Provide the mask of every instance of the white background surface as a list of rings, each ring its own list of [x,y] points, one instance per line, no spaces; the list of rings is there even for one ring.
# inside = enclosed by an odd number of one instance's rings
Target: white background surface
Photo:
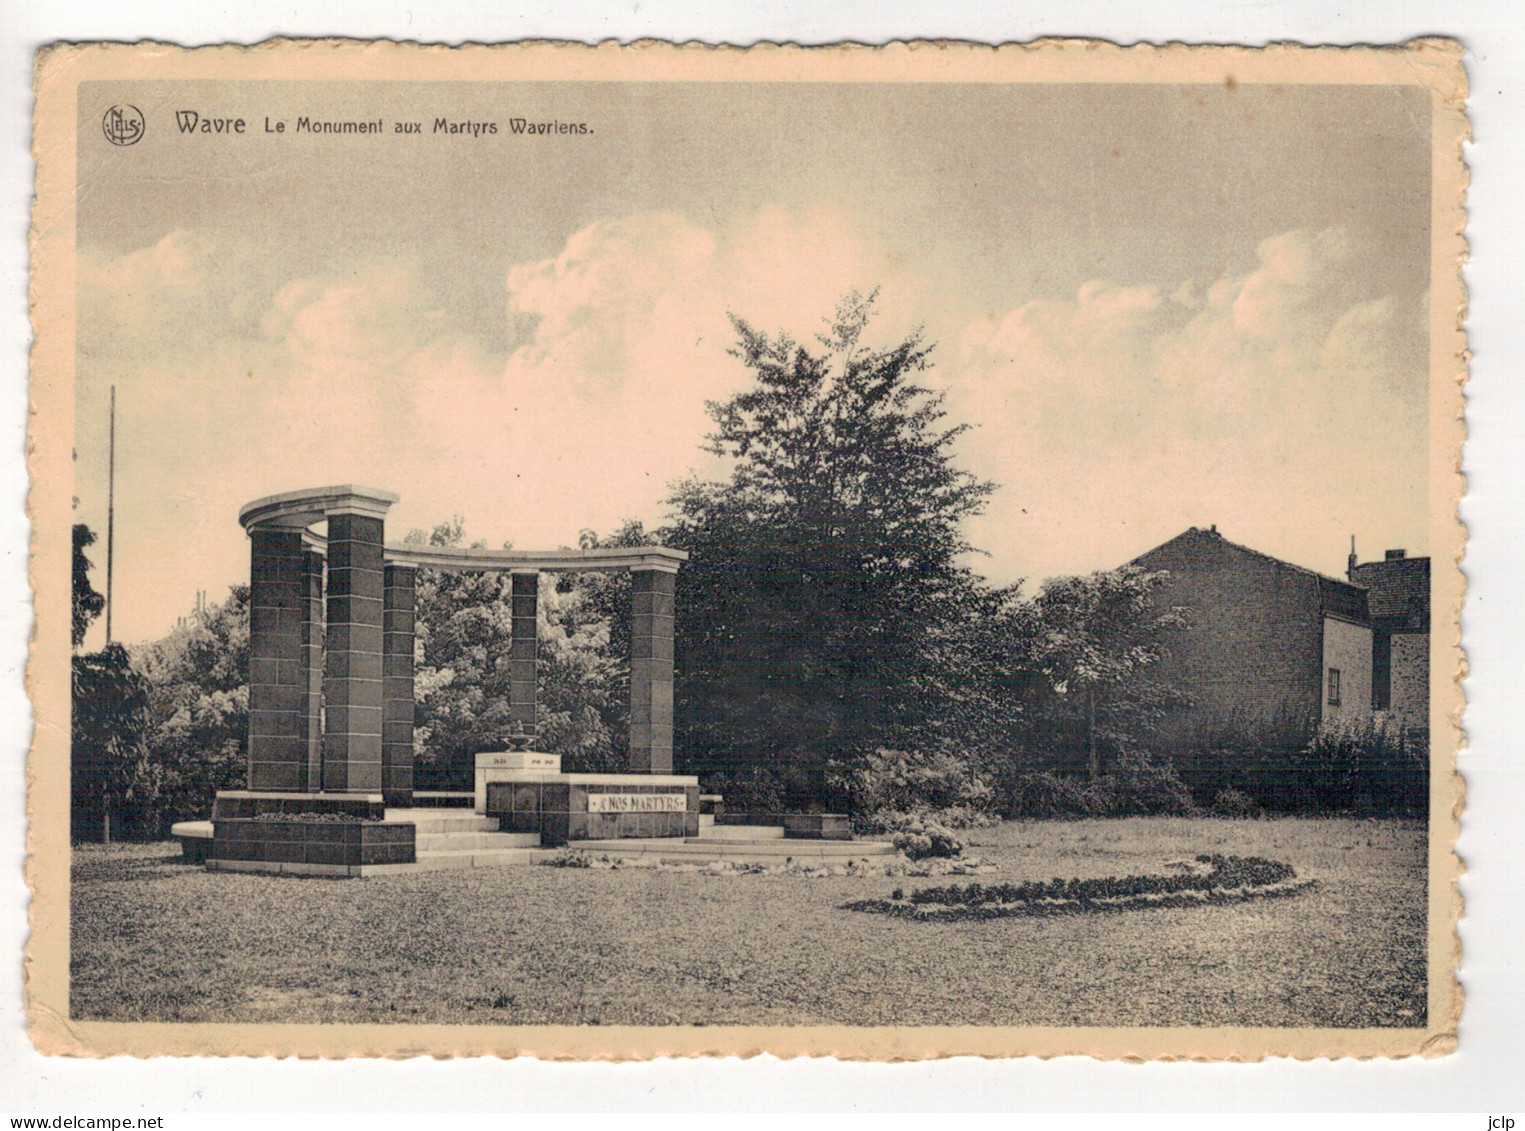
[[[777,0],[773,3],[426,3],[422,0],[237,6],[207,1],[152,4],[6,1],[0,14],[0,444],[0,956],[0,1113],[148,1114],[245,1111],[784,1110],[904,1111],[922,1109],[1078,1111],[1515,1111],[1524,1110],[1521,955],[1525,942],[1520,856],[1525,795],[1517,712],[1521,677],[1520,510],[1525,432],[1525,318],[1521,318],[1521,147],[1525,140],[1525,18],[1518,3],[1301,0],[1295,3],[830,3]],[[31,56],[46,42],[87,39],[257,42],[275,34],[383,37],[439,42],[655,37],[739,43],[767,40],[876,42],[915,36],[1002,42],[1048,35],[1093,35],[1120,41],[1387,43],[1425,34],[1451,34],[1466,43],[1475,142],[1469,149],[1473,371],[1468,404],[1468,599],[1463,626],[1471,665],[1466,726],[1472,744],[1461,760],[1470,796],[1459,850],[1467,864],[1462,979],[1468,994],[1459,1054],[1442,1061],[1228,1065],[960,1061],[892,1066],[761,1060],[615,1066],[500,1062],[67,1061],[38,1058],[24,1035],[19,958],[25,939],[23,763],[31,725],[21,681],[31,612],[26,584],[25,466],[26,231],[30,191]],[[1486,1129],[1482,1117],[1448,1124]]]

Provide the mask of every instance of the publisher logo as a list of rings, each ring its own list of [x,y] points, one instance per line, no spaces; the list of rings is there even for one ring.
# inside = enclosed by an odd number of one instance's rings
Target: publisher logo
[[[129,146],[137,143],[142,138],[145,131],[145,121],[140,109],[131,105],[118,105],[111,107],[106,111],[102,121],[103,132],[108,141],[117,146]]]

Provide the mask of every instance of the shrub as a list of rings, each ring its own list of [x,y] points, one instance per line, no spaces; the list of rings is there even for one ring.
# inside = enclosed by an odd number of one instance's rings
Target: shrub
[[[928,811],[918,814],[924,818],[950,829],[962,830],[991,827],[1000,824],[1000,817],[994,813],[963,806],[954,806],[946,808]]]
[[[1192,730],[1179,736],[1169,750],[1170,761],[1195,796],[1208,804],[1224,789],[1234,789],[1248,796],[1259,808],[1278,811],[1306,810],[1309,802],[1296,764],[1299,752],[1307,746],[1316,732],[1316,721],[1306,713],[1285,708],[1266,718],[1237,712],[1201,722]]]
[[[1085,817],[1091,815],[1091,799],[1086,789],[1074,780],[1048,771],[1019,773],[1013,779],[1002,808],[1004,815],[1017,819],[1057,819]]]
[[[1402,728],[1389,715],[1381,714],[1365,720],[1335,720],[1322,726],[1311,741],[1298,754],[1293,762],[1305,796],[1305,807],[1320,811],[1351,811],[1361,813],[1422,812],[1427,799],[1427,751],[1422,743],[1410,743]]]
[[[882,810],[909,812],[961,809],[984,813],[992,807],[996,795],[989,782],[968,759],[945,749],[929,753],[915,753],[879,748],[867,756],[844,776],[853,811],[866,813]]]
[[[928,825],[921,831],[907,830],[895,833],[892,837],[892,844],[912,860],[918,860],[937,857],[954,857],[961,854],[963,845],[950,830],[934,825]]]
[[[1235,788],[1229,787],[1221,790],[1214,797],[1211,808],[1214,813],[1222,817],[1241,818],[1259,816],[1260,808],[1250,796]]]
[[[896,810],[879,810],[869,813],[861,813],[852,815],[852,827],[856,834],[887,834],[904,829],[913,823],[936,825],[950,830],[962,830],[991,827],[1000,823],[999,816],[958,807],[939,810],[915,810],[908,812]]]
[[[1147,755],[1137,752],[1120,755],[1112,772],[1088,784],[1047,771],[1022,773],[1015,776],[1005,801],[1004,812],[1010,817],[1028,819],[1059,819],[1095,816],[1162,815],[1189,815],[1196,811],[1190,792],[1169,764],[1154,763]]]
[[[888,834],[893,845],[914,860],[936,857],[955,857],[962,853],[964,845],[950,829],[934,820],[922,815],[890,810],[882,810],[869,815],[854,823],[862,831],[878,834]]]
[[[722,795],[727,812],[748,813],[777,813],[786,810],[786,790],[784,782],[776,775],[761,767],[749,767],[728,773],[715,773],[706,779],[706,792]]]
[[[1189,790],[1169,763],[1156,764],[1146,754],[1134,752],[1121,754],[1112,773],[1103,776],[1093,789],[1092,810],[1099,815],[1191,815],[1196,809]]]

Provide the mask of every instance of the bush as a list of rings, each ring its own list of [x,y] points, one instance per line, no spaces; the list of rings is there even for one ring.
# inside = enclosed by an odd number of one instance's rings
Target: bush
[[[1242,791],[1229,787],[1219,791],[1214,797],[1211,807],[1213,813],[1220,816],[1234,818],[1245,818],[1259,816],[1260,809],[1253,799]]]
[[[1265,719],[1238,713],[1203,722],[1171,746],[1168,756],[1183,781],[1203,803],[1211,803],[1222,791],[1232,789],[1247,796],[1261,809],[1286,812],[1306,810],[1308,801],[1297,764],[1299,754],[1316,734],[1316,722],[1305,713],[1284,709]]]
[[[1002,808],[1003,814],[1014,819],[1056,819],[1079,818],[1091,815],[1091,798],[1084,786],[1073,780],[1048,771],[1020,773],[1014,777]]]
[[[727,812],[746,813],[778,813],[786,810],[786,789],[782,779],[760,767],[750,767],[729,773],[716,773],[707,777],[705,784],[705,792],[722,795]]]
[[[948,827],[923,815],[890,810],[881,810],[854,821],[856,830],[876,834],[889,834],[893,845],[914,861],[934,857],[955,857],[962,853],[964,845]]]
[[[955,857],[961,854],[963,845],[950,830],[934,825],[929,825],[922,831],[905,830],[892,835],[892,844],[912,860],[918,860],[936,857]]]
[[[917,813],[925,820],[929,820],[950,829],[960,830],[991,827],[1000,824],[1000,817],[994,813],[962,806],[955,806],[946,808]]]
[[[1190,792],[1170,764],[1157,764],[1143,753],[1126,753],[1120,756],[1112,773],[1103,776],[1092,789],[1093,813],[1112,816],[1143,815],[1190,815],[1197,811]]]
[[[1336,720],[1324,725],[1293,761],[1304,795],[1304,807],[1317,811],[1340,811],[1362,813],[1424,812],[1428,794],[1427,751],[1423,743],[1408,741],[1403,729],[1385,713],[1365,720]]]
[[[1112,772],[1089,784],[1046,771],[1021,773],[1014,778],[1003,809],[1007,816],[1019,819],[1068,819],[1096,816],[1164,815],[1190,815],[1196,811],[1191,794],[1169,764],[1157,764],[1141,753],[1121,754]]]
[[[892,833],[916,826],[936,826],[953,830],[991,827],[1000,823],[999,816],[958,808],[939,810],[920,809],[911,811],[883,810],[852,815],[852,825],[855,833],[876,835]]]
[[[854,813],[869,813],[882,810],[906,812],[964,810],[983,813],[992,808],[996,795],[989,782],[973,765],[969,759],[946,750],[915,754],[880,747],[847,772],[844,781]]]

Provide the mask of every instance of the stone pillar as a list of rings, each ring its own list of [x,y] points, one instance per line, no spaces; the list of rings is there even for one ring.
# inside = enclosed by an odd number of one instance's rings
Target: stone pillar
[[[251,530],[251,562],[249,671],[248,788],[258,791],[301,791],[307,789],[310,729],[307,624],[308,614],[308,556],[300,531],[276,528]]]
[[[382,670],[384,575],[383,550],[384,520],[370,515],[340,512],[328,515],[328,565],[323,790],[343,792],[379,792],[383,789],[382,726],[383,691]]]
[[[304,791],[318,791],[322,786],[322,716],[324,667],[324,586],[325,560],[322,554],[309,550],[305,555],[305,581],[306,597],[302,630],[306,696],[306,770]]]
[[[413,785],[415,606],[416,569],[410,566],[387,565],[384,572],[383,637],[383,715],[382,719],[383,789],[385,805],[395,807],[411,807]]]
[[[510,670],[510,724],[523,724],[524,732],[534,735],[536,727],[536,694],[538,572],[514,572],[511,576],[511,642],[509,662]]]
[[[675,572],[635,569],[631,571],[631,637],[629,768],[632,773],[671,774],[673,767],[673,641]]]

